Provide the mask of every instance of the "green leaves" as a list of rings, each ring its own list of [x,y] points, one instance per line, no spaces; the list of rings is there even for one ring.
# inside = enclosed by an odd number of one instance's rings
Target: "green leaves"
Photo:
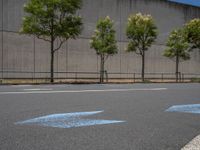
[[[104,54],[112,55],[117,53],[117,41],[115,39],[115,30],[113,28],[113,21],[107,16],[106,18],[102,19],[100,19],[97,23],[96,29],[93,36],[92,37],[90,43],[91,48],[93,48],[95,49],[97,54],[99,55]]]
[[[108,16],[103,19],[99,19],[97,23],[95,32],[90,41],[90,47],[96,50],[97,55],[101,56],[100,57],[100,83],[103,83],[104,79],[104,64],[108,56],[116,54],[118,49],[117,48],[117,42],[115,39],[115,31],[113,28],[114,24],[112,20]]]
[[[66,40],[70,38],[76,38],[80,33],[82,29],[82,22],[81,17],[80,17],[75,14],[78,8],[79,9],[80,8],[82,4],[81,0],[31,0],[24,6],[24,10],[28,15],[24,17],[22,28],[20,32],[26,34],[31,34],[35,35],[39,38],[46,40],[49,40],[50,35],[54,40],[57,38],[62,38]]]
[[[187,38],[188,42],[193,46],[190,48],[194,49],[196,48],[200,49],[200,19],[198,18],[191,20],[190,22],[186,24],[184,28]]]
[[[133,51],[140,55],[144,52],[143,51],[149,50],[148,49],[155,40],[157,37],[157,27],[156,27],[152,17],[149,15],[142,15],[141,13],[137,13],[139,14],[131,15],[128,19],[128,21],[126,31],[127,38],[129,39],[129,42],[127,50],[129,52]]]
[[[187,38],[185,33],[183,29],[178,29],[180,30],[176,30],[172,31],[168,39],[167,44],[168,48],[165,50],[164,55],[165,56],[171,58],[178,57],[183,60],[187,60],[190,59],[189,48],[189,43],[187,42]]]
[[[168,39],[167,44],[168,48],[164,51],[164,56],[171,58],[176,58],[184,60],[189,60],[190,58],[190,53],[189,53],[192,49],[199,48],[200,50],[200,19],[193,19],[182,28],[177,30],[173,30],[170,35]]]
[[[60,49],[64,42],[70,38],[76,39],[75,38],[81,33],[82,27],[82,18],[76,15],[76,11],[81,8],[81,0],[31,0],[24,6],[24,10],[27,14],[28,15],[23,18],[22,28],[19,32],[23,34],[35,35],[37,38],[42,39],[51,43],[51,59],[50,63],[51,77],[51,81],[52,83],[54,81],[53,76],[54,78],[53,72],[54,74],[54,53],[58,50]],[[54,43],[57,38],[57,42],[58,41],[57,47],[55,47]]]

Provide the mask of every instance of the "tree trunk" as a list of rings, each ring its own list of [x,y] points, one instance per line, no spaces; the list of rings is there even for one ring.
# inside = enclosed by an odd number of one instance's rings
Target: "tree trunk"
[[[142,60],[142,72],[141,76],[142,78],[142,82],[146,81],[144,80],[145,66],[145,51],[143,49]]]
[[[180,81],[179,80],[179,56],[177,54],[176,59],[176,82]]]
[[[51,74],[50,78],[50,82],[53,83],[54,81],[54,41],[52,37],[51,40],[52,38],[51,43],[51,57],[50,70],[51,70],[50,74]]]
[[[104,81],[104,63],[105,59],[104,61],[104,55],[102,54],[99,56],[101,57],[100,68],[100,83],[103,83]]]

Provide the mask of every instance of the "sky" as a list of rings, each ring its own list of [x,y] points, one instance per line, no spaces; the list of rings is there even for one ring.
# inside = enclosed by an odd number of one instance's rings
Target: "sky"
[[[194,6],[200,7],[200,0],[167,0],[170,1],[180,3]]]

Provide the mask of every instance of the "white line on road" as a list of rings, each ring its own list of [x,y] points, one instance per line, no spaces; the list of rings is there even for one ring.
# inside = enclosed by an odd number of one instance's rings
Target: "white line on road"
[[[29,87],[33,85],[31,85],[11,85],[11,87]]]
[[[53,89],[51,89],[24,89],[24,91],[49,91]]]
[[[140,89],[110,89],[94,90],[70,90],[54,91],[32,91],[16,92],[0,92],[0,95],[13,94],[44,94],[59,93],[81,93],[96,92],[119,92],[134,91],[156,91],[167,90],[167,88],[146,88],[142,89],[142,88]]]
[[[196,137],[184,147],[180,150],[200,150],[200,135],[199,135]]]

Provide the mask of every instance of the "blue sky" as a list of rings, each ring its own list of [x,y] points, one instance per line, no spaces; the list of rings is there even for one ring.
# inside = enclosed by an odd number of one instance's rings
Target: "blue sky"
[[[200,7],[200,0],[167,0],[170,1],[180,3],[194,6]]]

